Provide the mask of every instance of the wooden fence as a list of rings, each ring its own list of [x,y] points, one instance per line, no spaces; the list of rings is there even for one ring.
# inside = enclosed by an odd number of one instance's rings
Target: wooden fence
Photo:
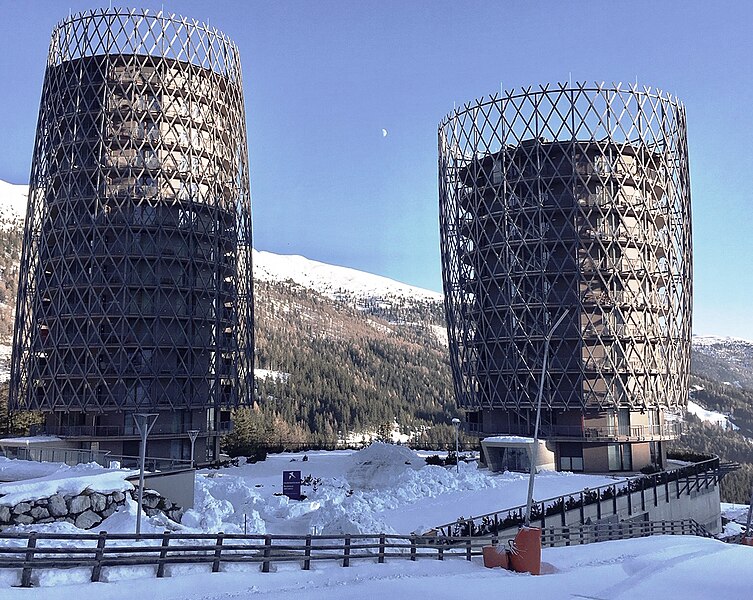
[[[371,535],[330,535],[308,536],[173,533],[136,535],[130,534],[109,534],[103,531],[97,534],[7,533],[0,536],[0,569],[20,569],[20,586],[31,587],[34,570],[84,568],[91,570],[91,582],[100,581],[104,569],[121,567],[154,566],[156,577],[165,577],[168,565],[210,565],[212,572],[219,572],[222,564],[237,563],[259,564],[261,572],[268,573],[275,562],[299,562],[303,570],[309,570],[313,561],[331,561],[348,568],[352,561],[365,559],[379,563],[394,559],[404,560],[461,558],[469,561],[482,554],[482,547],[489,544],[510,544],[513,536],[467,537],[447,537],[379,534]],[[577,545],[607,540],[635,538],[661,534],[708,535],[694,520],[680,521],[604,523],[570,527],[548,528],[542,530],[542,545],[546,547]]]

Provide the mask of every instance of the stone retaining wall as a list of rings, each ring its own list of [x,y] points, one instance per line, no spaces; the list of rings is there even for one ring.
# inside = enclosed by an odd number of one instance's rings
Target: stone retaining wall
[[[40,524],[55,522],[68,522],[82,529],[91,529],[125,505],[126,494],[131,494],[133,499],[138,499],[138,489],[129,492],[117,491],[107,493],[85,490],[77,495],[63,495],[58,493],[46,498],[21,502],[13,506],[0,506],[0,526]],[[142,508],[148,517],[161,513],[179,523],[184,511],[155,491],[146,489],[144,493]]]

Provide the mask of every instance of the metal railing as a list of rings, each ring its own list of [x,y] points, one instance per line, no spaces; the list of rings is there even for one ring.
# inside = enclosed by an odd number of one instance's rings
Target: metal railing
[[[620,425],[596,427],[577,425],[554,425],[545,423],[540,426],[542,436],[549,438],[568,438],[593,441],[612,440],[618,440],[622,438],[629,438],[636,441],[664,440],[677,438],[682,432],[682,422],[668,422],[661,425],[630,425],[626,426]],[[507,427],[506,433],[512,435],[519,435],[527,437],[533,437],[533,429],[525,426],[518,427]],[[464,428],[466,432],[474,434],[481,434],[481,426],[477,423],[465,423]]]
[[[4,447],[0,438],[0,449],[3,455],[11,459],[25,460],[39,462],[49,462],[62,463],[72,466],[94,462],[103,466],[109,466],[109,463],[112,459],[108,457],[110,453],[106,451],[70,449],[64,448],[42,447]]]
[[[720,461],[717,456],[703,461],[671,470],[633,478],[619,483],[609,484],[595,488],[587,488],[579,492],[557,496],[532,503],[531,522],[538,522],[545,528],[547,519],[560,519],[561,525],[565,526],[570,518],[576,518],[582,525],[586,520],[586,507],[595,505],[595,518],[600,519],[625,512],[630,517],[637,511],[645,511],[650,504],[658,506],[659,502],[669,502],[671,497],[679,498],[696,490],[718,484]],[[467,518],[461,517],[455,521],[436,526],[435,530],[446,537],[496,535],[521,525],[524,521],[526,505],[521,505]],[[619,501],[620,497],[625,497],[625,501]],[[636,499],[633,494],[640,494]]]
[[[4,447],[0,438],[0,451],[6,458],[39,462],[51,462],[64,463],[70,466],[94,462],[104,467],[109,467],[114,462],[119,463],[121,468],[139,469],[140,457],[111,454],[109,451],[71,449],[48,447],[39,448],[21,447]],[[163,471],[171,471],[192,468],[190,459],[183,459],[156,457],[145,457],[145,469],[150,472]]]
[[[312,561],[334,562],[348,568],[356,560],[384,563],[388,558],[405,560],[458,558],[470,561],[481,554],[485,545],[502,543],[515,536],[453,537],[377,534],[300,536],[288,535],[198,534],[173,533],[132,535],[101,533],[68,534],[26,532],[3,534],[0,538],[0,569],[19,569],[19,587],[33,587],[34,570],[82,568],[89,569],[91,582],[100,581],[104,568],[154,566],[157,579],[167,576],[167,566],[182,564],[209,564],[213,573],[219,572],[223,563],[258,564],[261,572],[270,572],[272,563],[300,563],[302,570],[310,570]],[[675,521],[599,524],[565,528],[547,528],[542,531],[542,547],[575,545],[615,539],[624,539],[668,534],[709,536],[707,532],[693,520]]]
[[[110,437],[125,436],[140,437],[135,425],[114,425],[110,426],[104,425],[54,425],[40,424],[30,426],[30,435],[52,435],[64,437]],[[189,431],[197,428],[190,424],[163,424],[157,423],[149,435],[187,435]],[[203,434],[212,433],[222,433],[232,430],[232,421],[225,421],[210,425],[208,429],[202,431]]]

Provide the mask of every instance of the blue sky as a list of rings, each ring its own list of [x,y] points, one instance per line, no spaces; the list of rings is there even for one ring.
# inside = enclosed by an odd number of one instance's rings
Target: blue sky
[[[317,260],[358,268],[438,291],[441,287],[438,243],[436,130],[439,121],[454,105],[501,89],[568,80],[632,82],[660,87],[680,97],[687,107],[693,200],[695,260],[694,331],[753,338],[753,321],[750,317],[753,281],[748,272],[753,256],[750,179],[753,169],[751,98],[753,94],[753,3],[676,1],[584,2],[398,0],[325,2],[181,1],[139,2],[141,6],[207,20],[237,41],[243,61],[254,208],[255,247],[262,250],[301,254]],[[27,183],[40,92],[50,30],[60,18],[98,5],[74,0],[23,2],[0,0],[0,133],[0,180]]]

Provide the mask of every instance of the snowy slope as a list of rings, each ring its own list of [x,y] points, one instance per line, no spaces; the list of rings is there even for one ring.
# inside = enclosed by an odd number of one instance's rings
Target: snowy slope
[[[27,209],[28,185],[19,185],[13,184],[0,180],[0,222],[11,221],[24,218]]]
[[[280,255],[264,251],[253,251],[254,277],[262,281],[281,282],[291,280],[297,284],[337,300],[352,300],[361,301],[373,299],[382,299],[386,301],[394,299],[435,302],[441,302],[442,294],[395,281],[385,277],[345,267],[331,265],[295,255]]]
[[[687,408],[687,412],[694,415],[703,421],[715,424],[725,429],[739,430],[738,426],[731,422],[730,417],[719,412],[706,409],[704,407],[692,400],[688,400]]]

